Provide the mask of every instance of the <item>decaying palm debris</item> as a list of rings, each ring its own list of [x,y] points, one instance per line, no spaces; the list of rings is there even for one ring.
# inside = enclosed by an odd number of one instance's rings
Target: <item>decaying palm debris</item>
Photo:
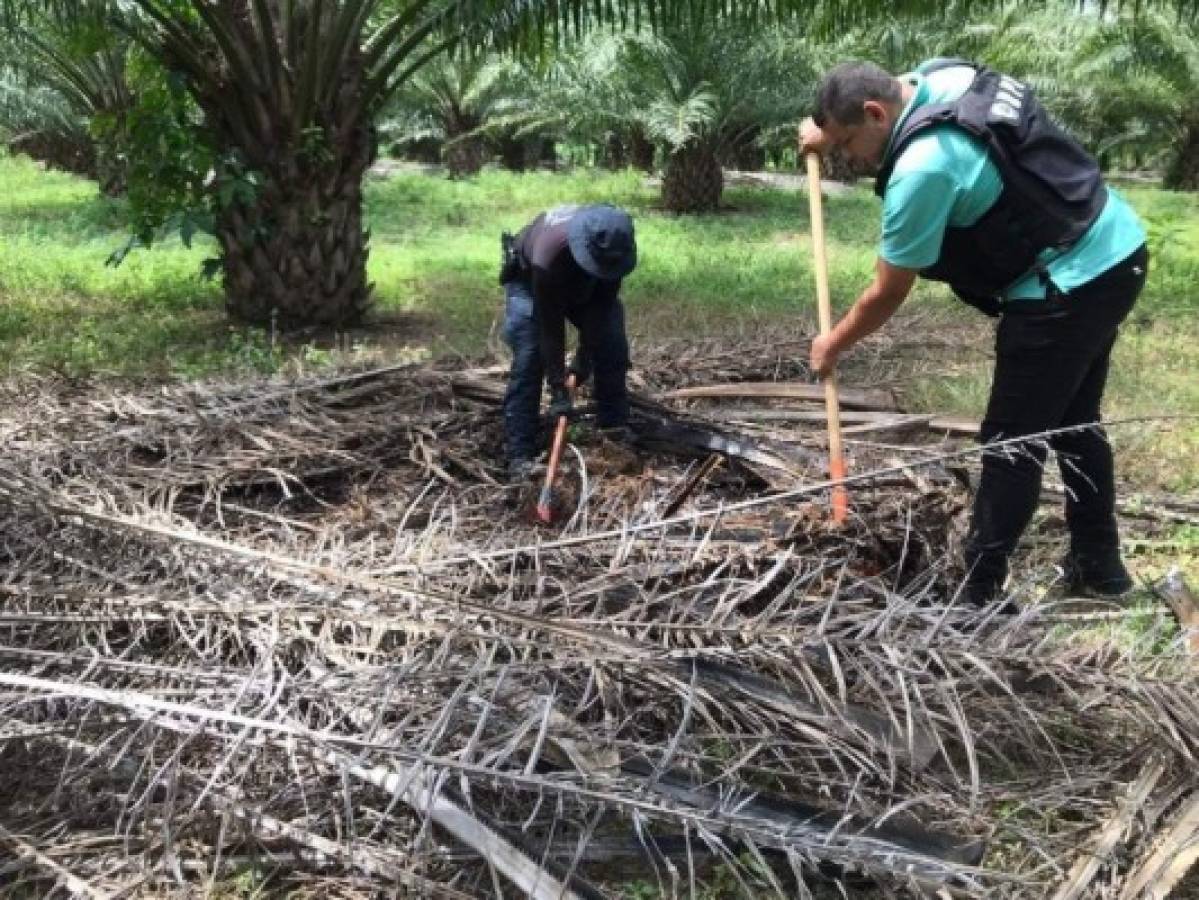
[[[952,559],[973,458],[877,393],[861,399],[853,469],[858,475],[849,528],[833,531],[824,514],[820,428],[796,394],[770,398],[759,387],[714,400],[665,393],[702,385],[803,380],[801,345],[777,341],[773,356],[639,354],[636,450],[607,444],[576,427],[566,524],[538,531],[521,517],[528,493],[500,482],[499,370],[419,366],[281,382],[136,389],[27,382],[3,399],[0,516],[4,561],[0,613],[0,884],[38,896],[193,896],[262,879],[287,896],[574,897],[717,894],[712,886],[756,896],[1128,897],[1148,895],[1179,874],[1199,830],[1199,688],[1184,636],[1170,638],[1168,611],[1143,637],[1153,651],[1070,635],[1070,604],[1039,603],[1012,620],[960,608]]]

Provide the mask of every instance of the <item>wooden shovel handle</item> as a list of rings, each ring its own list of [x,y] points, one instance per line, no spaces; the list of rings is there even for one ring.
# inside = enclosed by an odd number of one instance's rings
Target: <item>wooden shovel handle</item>
[[[815,277],[816,281],[818,316],[820,335],[828,335],[832,327],[824,224],[820,178],[820,163],[818,154],[810,152],[806,156]],[[829,442],[829,477],[835,481],[847,476],[843,452],[838,396],[835,372],[831,372],[823,378]],[[833,520],[837,523],[845,522],[848,512],[848,498],[845,486],[840,484],[833,487],[831,496]]]

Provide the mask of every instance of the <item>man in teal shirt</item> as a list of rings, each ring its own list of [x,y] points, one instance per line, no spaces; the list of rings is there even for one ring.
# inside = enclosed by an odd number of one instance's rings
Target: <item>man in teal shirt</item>
[[[800,130],[804,151],[822,152],[838,147],[857,167],[877,171],[876,190],[883,198],[882,237],[873,280],[832,332],[813,341],[811,363],[819,374],[831,373],[840,354],[886,322],[906,298],[918,276],[947,282],[962,300],[998,318],[994,380],[979,439],[987,443],[1097,422],[1116,332],[1143,287],[1148,263],[1143,229],[1129,205],[1105,185],[1093,158],[1055,125],[1027,87],[1016,80],[960,60],[933,60],[898,78],[869,63],[846,63],[829,72],[819,88],[816,113]],[[1120,559],[1111,448],[1097,423],[1050,437],[1067,490],[1066,514],[1072,542],[1065,566],[1069,588],[1109,596],[1127,592],[1132,583]],[[982,474],[965,549],[965,598],[979,606],[1001,598],[1009,557],[1038,502],[1044,440],[984,452]]]

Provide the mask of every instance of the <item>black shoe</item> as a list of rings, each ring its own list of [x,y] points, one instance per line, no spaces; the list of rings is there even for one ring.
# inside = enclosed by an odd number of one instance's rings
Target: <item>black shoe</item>
[[[1070,552],[1059,566],[1062,582],[1067,593],[1102,598],[1115,599],[1133,590],[1134,584],[1116,549],[1091,553]]]
[[[621,425],[617,426],[604,426],[596,428],[598,435],[607,441],[629,445],[636,443],[637,439],[636,433],[626,425]]]
[[[978,579],[970,578],[963,587],[960,596],[963,602],[969,605],[980,609],[989,605],[997,598],[1002,596],[1002,583],[989,579]]]
[[[509,482],[515,484],[523,483],[531,480],[537,468],[536,464],[533,460],[526,458],[516,458],[508,461],[507,468],[507,477]]]
[[[1018,614],[1020,610],[1016,603],[1004,595],[1002,582],[991,579],[981,579],[970,578],[963,587],[960,596],[963,603],[980,611],[992,611],[996,614],[1006,616]]]
[[[962,599],[970,605],[980,609],[988,606],[1003,596],[1003,587],[1007,579],[1008,571],[1008,554],[991,551],[981,550],[969,542],[964,549],[964,562],[966,569],[966,580],[961,593]]]

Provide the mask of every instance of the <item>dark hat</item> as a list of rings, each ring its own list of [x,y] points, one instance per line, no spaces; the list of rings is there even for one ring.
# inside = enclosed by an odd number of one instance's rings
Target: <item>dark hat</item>
[[[638,260],[632,220],[628,214],[614,206],[604,204],[583,207],[576,212],[568,224],[567,239],[573,258],[587,273],[602,280],[619,280],[633,270]]]

